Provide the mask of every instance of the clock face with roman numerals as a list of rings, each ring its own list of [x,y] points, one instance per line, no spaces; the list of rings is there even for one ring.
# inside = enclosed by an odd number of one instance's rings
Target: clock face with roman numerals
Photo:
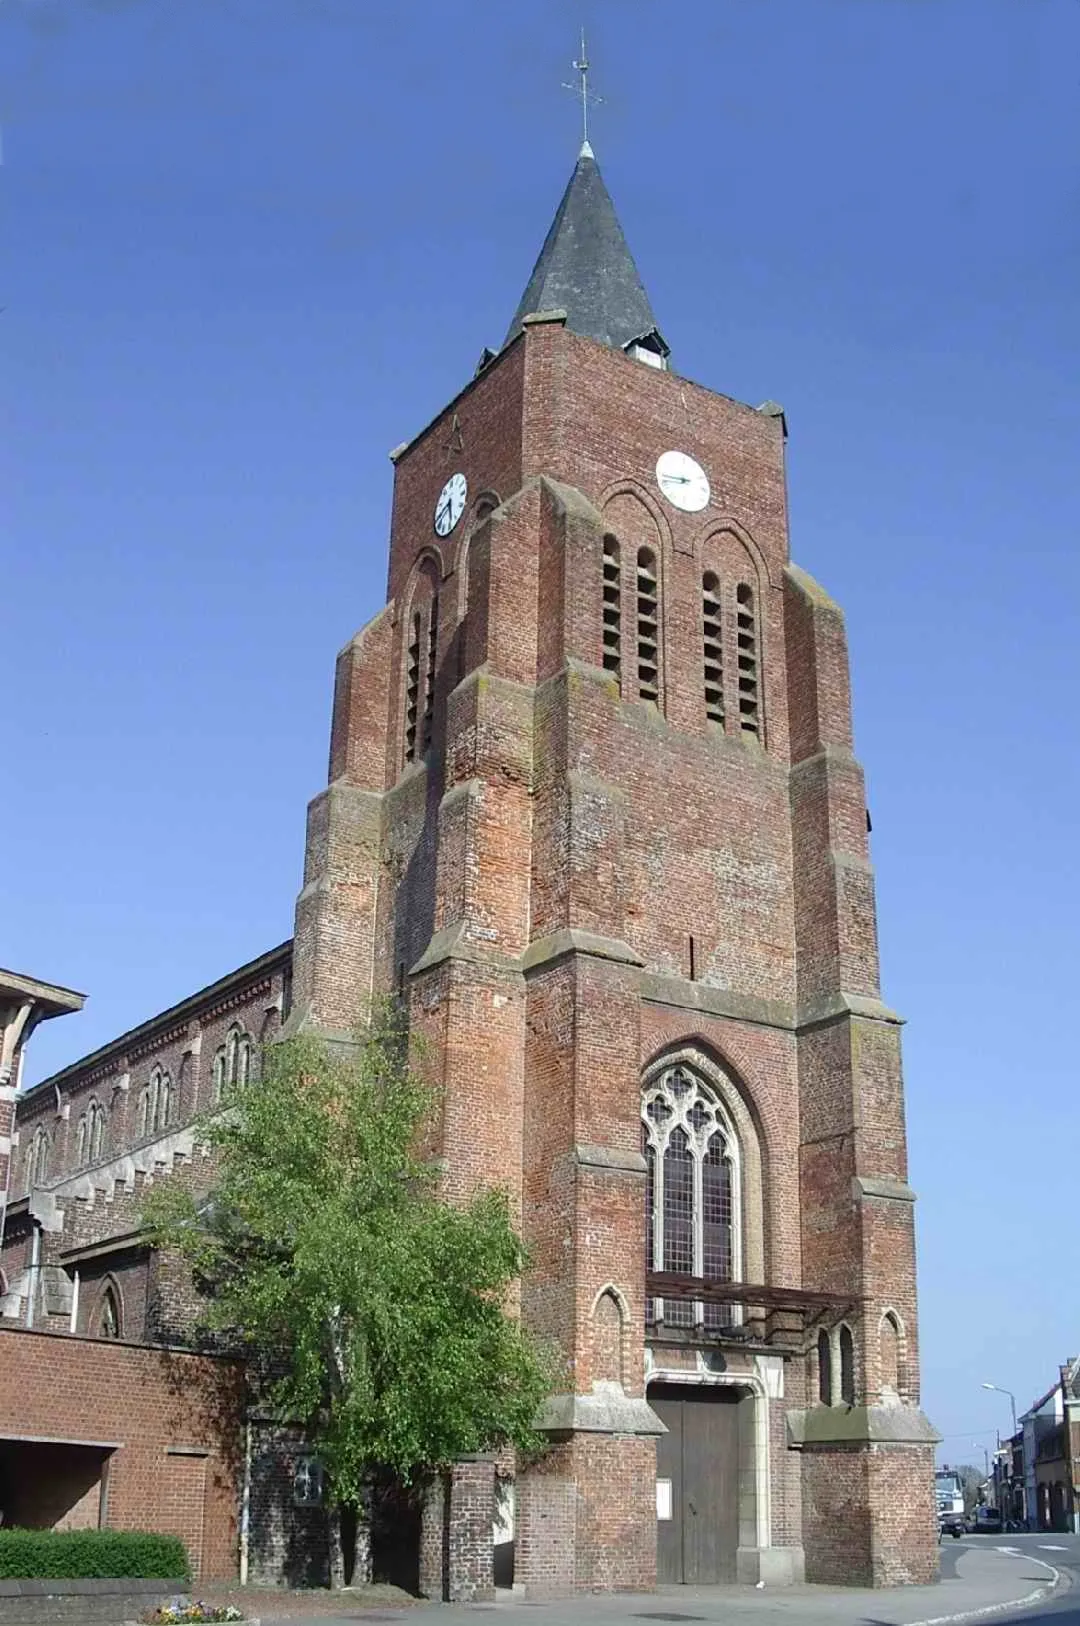
[[[465,507],[467,496],[467,482],[463,473],[457,472],[446,481],[436,501],[434,513],[434,528],[437,535],[444,538],[451,533],[460,519]]]

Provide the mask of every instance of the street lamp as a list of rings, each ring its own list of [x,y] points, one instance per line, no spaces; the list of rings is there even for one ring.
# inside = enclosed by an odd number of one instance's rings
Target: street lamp
[[[985,1389],[1004,1394],[1010,1399],[1012,1415],[1013,1431],[1013,1436],[1015,1436],[1018,1430],[1015,1397],[1012,1392],[1006,1389],[989,1382],[983,1382],[981,1386]]]

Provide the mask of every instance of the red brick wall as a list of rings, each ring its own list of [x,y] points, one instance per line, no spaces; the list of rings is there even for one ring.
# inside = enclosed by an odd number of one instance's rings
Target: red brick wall
[[[188,1548],[196,1576],[202,1580],[231,1578],[236,1574],[241,1400],[240,1372],[234,1362],[118,1343],[0,1327],[0,1437],[95,1442],[112,1446],[107,1469],[107,1526],[120,1529],[150,1529],[181,1536]]]
[[[640,1096],[641,1071],[668,1050],[695,1047],[726,1073],[760,1165],[758,1207],[744,1212],[745,1264],[773,1284],[869,1295],[866,1318],[854,1317],[858,1398],[874,1401],[880,1388],[878,1327],[886,1309],[899,1319],[910,1396],[917,1394],[914,1266],[897,1025],[879,1002],[877,940],[862,774],[852,754],[846,642],[840,609],[788,560],[782,423],[549,323],[533,326],[416,439],[396,463],[388,607],[341,657],[336,688],[330,789],[313,804],[296,942],[312,1020],[334,1029],[412,970],[409,1008],[444,1096],[441,1144],[450,1192],[492,1180],[518,1196],[532,1265],[520,1298],[527,1323],[559,1346],[566,1388],[584,1396],[613,1356],[592,1321],[596,1294],[613,1282],[627,1308],[623,1370],[627,1393],[641,1395],[645,1341]],[[609,1586],[602,1553],[633,1538],[648,1585],[654,1524],[648,1441],[589,1437],[564,1444],[521,1485],[518,1570],[530,1583]],[[434,744],[425,763],[402,763],[403,663],[410,595],[433,561],[442,577]],[[911,1515],[896,1539],[922,1544],[923,1464],[906,1451],[836,1457],[869,1532],[890,1527],[889,1495]],[[784,1442],[783,1410],[804,1400],[801,1360],[772,1406],[773,1540],[828,1544],[828,1522],[803,1509],[827,1458],[805,1467]],[[659,705],[638,699],[636,549],[653,550],[659,573]],[[739,728],[735,585],[751,587],[757,612],[760,738]],[[726,716],[722,727],[705,714],[701,576],[721,577]],[[660,499],[654,478],[658,453],[677,446],[707,468],[713,496],[705,513],[684,515]],[[602,670],[600,558],[608,530],[622,548],[622,672]],[[432,536],[432,507],[445,478],[459,466],[468,476],[471,504],[493,491],[500,505],[486,517],[472,505],[450,540]],[[605,938],[603,953],[564,942],[554,959],[541,950],[560,931]],[[874,1570],[857,1535],[850,1563]]]

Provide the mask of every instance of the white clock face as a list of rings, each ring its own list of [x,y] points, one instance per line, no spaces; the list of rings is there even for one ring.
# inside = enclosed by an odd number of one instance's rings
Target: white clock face
[[[443,487],[435,504],[434,517],[434,530],[441,537],[449,536],[460,519],[465,507],[467,496],[467,482],[463,473],[457,472],[450,477]]]
[[[671,504],[685,512],[698,512],[707,506],[710,495],[709,481],[704,471],[697,462],[685,453],[672,450],[661,454],[656,466],[656,479],[660,490]]]

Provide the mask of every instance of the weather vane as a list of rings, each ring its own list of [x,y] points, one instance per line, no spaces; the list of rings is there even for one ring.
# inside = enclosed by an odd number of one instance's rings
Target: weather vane
[[[580,94],[582,110],[583,144],[587,147],[589,143],[588,120],[588,112],[590,104],[595,105],[601,104],[604,99],[588,90],[588,77],[590,66],[587,56],[585,32],[582,28],[580,59],[573,62],[572,66],[580,77],[580,86],[564,82],[562,87],[576,94]]]

